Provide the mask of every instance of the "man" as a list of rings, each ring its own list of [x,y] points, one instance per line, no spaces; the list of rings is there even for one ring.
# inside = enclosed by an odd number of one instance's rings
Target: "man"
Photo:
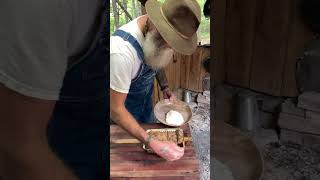
[[[101,19],[107,13],[100,0],[69,1],[34,0],[30,1],[22,1],[0,0],[0,21],[1,25],[0,32],[0,179],[7,180],[94,180],[107,179],[106,164],[106,157],[103,153],[107,140],[106,121],[108,113],[108,94],[106,70],[108,66],[106,58],[109,54],[106,47],[109,43],[107,32],[100,31],[105,27],[106,20]]]
[[[185,0],[181,1],[171,0],[167,0],[162,4],[154,0],[148,0],[145,5],[147,15],[143,15],[123,26],[117,30],[111,38],[110,45],[110,102],[111,118],[131,134],[150,147],[157,154],[167,160],[171,161],[179,159],[183,156],[184,150],[172,143],[168,142],[162,142],[155,139],[151,139],[138,123],[147,123],[153,121],[152,104],[153,81],[157,71],[158,74],[158,80],[166,98],[174,99],[171,92],[167,89],[167,84],[162,82],[165,78],[162,68],[168,64],[172,58],[174,50],[182,54],[190,55],[195,51],[197,44],[197,37],[196,32],[199,26],[201,19],[200,8],[198,3],[194,0]]]

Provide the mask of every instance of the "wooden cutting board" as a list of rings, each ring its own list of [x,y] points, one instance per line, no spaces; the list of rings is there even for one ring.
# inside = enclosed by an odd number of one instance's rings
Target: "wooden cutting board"
[[[111,143],[111,141],[121,139],[129,139],[134,138],[125,131],[120,127],[116,125],[110,125],[110,178],[113,180],[145,180],[149,179],[160,180],[199,180],[199,166],[198,161],[192,142],[186,142],[186,146],[184,156],[180,159],[176,161],[172,162],[168,162],[154,154],[149,154],[142,148],[142,144],[117,144]],[[145,129],[149,129],[168,128],[164,126],[159,124],[143,125],[141,126]],[[184,136],[191,136],[190,130],[188,125],[184,125],[186,126],[181,127],[184,132]]]

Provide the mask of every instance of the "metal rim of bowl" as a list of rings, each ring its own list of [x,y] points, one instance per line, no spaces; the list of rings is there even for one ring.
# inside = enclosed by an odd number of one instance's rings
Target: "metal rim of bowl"
[[[154,113],[156,118],[159,122],[168,126],[175,127],[179,127],[184,125],[191,120],[193,114],[191,109],[188,104],[184,102],[179,100],[171,101],[167,99],[165,99],[160,101],[155,105],[154,109]],[[186,121],[184,118],[184,122],[180,125],[175,125],[169,124],[163,119],[159,117],[160,113],[160,106],[163,105],[171,105],[173,104],[176,103],[180,104],[185,107],[186,107],[188,115],[188,117]],[[165,114],[167,113],[166,111]]]

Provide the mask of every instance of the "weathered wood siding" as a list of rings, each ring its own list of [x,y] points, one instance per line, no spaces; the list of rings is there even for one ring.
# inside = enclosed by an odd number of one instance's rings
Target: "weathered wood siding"
[[[213,19],[211,25],[213,31],[212,56],[216,59],[213,66],[212,77],[216,83],[224,82],[242,87],[249,88],[261,92],[277,96],[298,96],[295,78],[295,70],[297,58],[302,55],[304,45],[312,39],[312,34],[304,24],[299,15],[299,0],[215,0],[213,7]]]

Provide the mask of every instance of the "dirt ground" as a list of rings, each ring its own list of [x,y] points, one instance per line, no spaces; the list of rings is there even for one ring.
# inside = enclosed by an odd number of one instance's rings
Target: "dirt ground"
[[[266,145],[263,150],[262,150],[265,162],[265,172],[263,180],[320,180],[320,150],[317,148],[307,147],[292,143],[288,142],[283,143],[270,143]]]
[[[264,171],[263,175],[262,180],[320,180],[320,146],[309,147],[289,142],[282,142],[278,141],[277,135],[275,131],[273,130],[260,129],[259,131],[250,134],[254,141],[258,146],[263,156],[264,162]]]
[[[198,106],[194,103],[192,103],[191,107],[192,105],[193,116],[189,124],[191,130],[192,136],[194,141],[193,142],[196,152],[200,161],[200,180],[209,180],[210,178],[210,119],[209,106],[204,107],[200,106]]]
[[[226,165],[219,161],[214,158],[211,162],[213,163],[212,165],[213,167],[211,168],[212,170],[211,174],[212,173],[213,173],[212,176],[213,180],[234,180],[234,178],[231,171],[229,167],[226,166]]]

